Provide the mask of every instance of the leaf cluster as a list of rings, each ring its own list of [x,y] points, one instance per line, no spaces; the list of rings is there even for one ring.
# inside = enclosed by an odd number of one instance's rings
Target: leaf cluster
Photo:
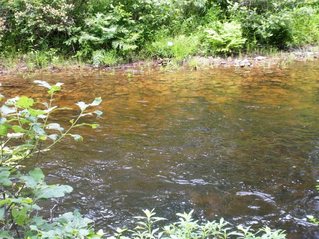
[[[250,228],[246,228],[242,226],[233,227],[230,223],[226,222],[223,218],[218,221],[199,222],[193,218],[193,210],[189,213],[178,213],[179,220],[177,222],[166,225],[162,228],[157,225],[160,222],[167,219],[155,216],[154,210],[144,210],[144,216],[137,217],[136,226],[133,230],[125,229],[117,229],[113,236],[107,238],[110,239],[132,239],[130,238],[139,239],[208,239],[206,238],[218,239],[285,239],[286,237],[285,233],[280,230],[273,230],[268,227],[263,228],[255,232]]]
[[[51,120],[51,115],[58,110],[68,110],[54,105],[54,96],[61,91],[62,83],[58,83],[51,85],[44,81],[36,80],[36,84],[46,89],[49,97],[47,102],[38,102],[31,98],[26,96],[15,97],[5,101],[0,108],[1,117],[0,124],[0,238],[54,239],[61,238],[82,238],[97,239],[103,236],[102,230],[96,233],[91,226],[93,222],[92,220],[82,217],[79,212],[67,213],[54,218],[53,211],[57,204],[51,209],[50,218],[46,218],[41,215],[45,210],[41,206],[41,201],[61,198],[72,192],[72,187],[67,185],[48,185],[45,181],[45,176],[40,168],[35,168],[24,174],[21,169],[21,161],[49,150],[66,137],[70,137],[77,141],[83,141],[82,135],[72,133],[74,129],[83,126],[88,126],[95,129],[99,124],[83,122],[82,118],[93,116],[102,116],[102,111],[92,109],[101,104],[101,98],[96,98],[90,103],[86,103],[82,101],[75,103],[79,109],[79,115],[74,119],[70,120],[69,125],[65,128],[58,123]]]

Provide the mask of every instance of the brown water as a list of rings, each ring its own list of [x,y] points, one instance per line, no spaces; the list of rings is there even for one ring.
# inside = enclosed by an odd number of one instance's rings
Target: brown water
[[[85,139],[85,143],[66,142],[37,162],[33,160],[27,163],[43,167],[49,176],[50,181],[69,184],[75,188],[74,193],[64,201],[64,209],[80,209],[83,213],[96,220],[98,225],[106,230],[121,225],[129,225],[133,216],[141,214],[141,209],[155,208],[159,215],[175,220],[175,213],[195,209],[196,217],[211,219],[223,217],[232,222],[259,226],[263,224],[287,230],[290,238],[319,238],[319,229],[303,220],[309,214],[319,216],[319,198],[314,189],[319,175],[319,62],[293,63],[287,68],[267,69],[221,69],[194,71],[161,72],[157,71],[106,73],[85,73],[77,72],[2,78],[2,93],[9,95],[28,95],[38,98],[44,97],[43,90],[32,84],[32,80],[46,80],[50,82],[64,82],[64,93],[59,96],[57,103],[69,106],[80,99],[89,101],[98,96],[103,98],[101,109],[106,113],[99,122],[101,126],[97,131],[82,130]],[[76,110],[56,116],[58,120],[65,121],[77,112]]]

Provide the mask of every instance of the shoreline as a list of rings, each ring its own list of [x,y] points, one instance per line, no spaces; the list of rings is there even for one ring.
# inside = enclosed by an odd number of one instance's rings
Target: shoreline
[[[73,63],[67,60],[57,65],[51,64],[45,67],[39,68],[34,68],[30,69],[25,62],[21,61],[10,68],[6,67],[0,61],[0,77],[5,76],[25,74],[56,73],[71,71],[87,72],[102,71],[106,72],[115,71],[135,70],[140,71],[146,68],[157,70],[157,69],[172,70],[186,69],[195,70],[221,68],[247,68],[260,67],[264,68],[285,66],[293,62],[303,61],[301,62],[319,60],[319,46],[313,46],[311,47],[307,47],[280,52],[265,54],[249,54],[242,56],[229,57],[201,56],[193,56],[180,62],[170,58],[142,60],[129,63],[125,63],[114,66],[103,66],[97,67],[91,64],[73,62]]]

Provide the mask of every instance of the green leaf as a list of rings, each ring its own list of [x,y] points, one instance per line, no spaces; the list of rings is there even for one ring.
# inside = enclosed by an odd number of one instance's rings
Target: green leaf
[[[33,124],[32,129],[38,136],[46,135],[46,134],[44,130],[41,126],[40,124],[36,123],[37,124]]]
[[[19,107],[25,109],[27,109],[33,106],[34,102],[35,101],[31,98],[24,96],[23,96],[19,98],[16,104]]]
[[[16,133],[24,133],[27,131],[20,126],[16,125],[14,125],[13,127],[12,125],[12,130]]]
[[[9,179],[10,175],[10,171],[7,169],[2,170],[4,171],[0,171],[0,185],[5,186],[11,186],[12,184],[11,180]]]
[[[40,168],[36,168],[32,170],[29,173],[29,174],[35,181],[39,183],[44,180],[44,176],[45,177],[42,170]]]
[[[43,141],[47,140],[47,135],[42,135],[38,137],[39,139]]]
[[[14,239],[14,237],[10,235],[10,232],[8,231],[0,231],[0,238],[7,239]]]
[[[5,217],[5,209],[6,208],[2,207],[0,209],[0,221],[4,221]],[[0,233],[0,237],[1,239],[1,235]]]
[[[17,225],[22,226],[25,224],[28,219],[28,211],[26,207],[23,207],[23,208],[19,210],[20,209],[14,208],[12,210],[12,214],[13,218]]]
[[[51,86],[51,87],[48,92],[50,95],[54,94],[55,92],[59,92],[61,89],[62,83],[58,83],[55,85]]]
[[[0,207],[2,207],[6,205],[10,205],[12,201],[10,198],[6,198],[8,199],[0,200]]]
[[[91,128],[94,129],[98,128],[99,126],[99,124],[90,124]]]
[[[52,135],[48,135],[48,138],[54,141],[56,141],[58,137],[58,134],[50,134]]]
[[[20,119],[21,124],[29,124],[31,121],[27,119],[21,118]]]
[[[84,102],[80,101],[82,102],[77,102],[76,104],[81,110],[82,111],[83,111],[88,107],[90,106]]]
[[[70,134],[71,138],[72,136],[74,140],[78,142],[81,141],[83,141],[83,137],[81,135],[75,134]]]
[[[91,106],[95,106],[100,105],[102,101],[101,97],[97,97],[99,98],[95,98],[94,101],[89,105]]]
[[[17,204],[24,204],[25,206],[30,205],[34,202],[33,201],[31,198],[27,197],[18,197],[20,198],[15,198],[11,199],[11,202],[13,202]]]
[[[6,136],[8,131],[8,126],[3,124],[0,124],[0,136]]]
[[[61,132],[64,131],[64,128],[59,125],[61,124],[55,123],[51,123],[47,125],[46,128],[47,129],[52,130],[56,130]]]
[[[36,168],[29,172],[30,173],[26,176],[21,176],[21,179],[25,182],[26,186],[26,187],[30,188],[34,188],[38,185],[42,183],[43,183],[44,177],[44,175],[41,169],[40,168]]]
[[[31,116],[35,116],[36,117],[42,115],[44,115],[46,112],[42,110],[30,109],[29,108],[29,112]]]
[[[99,110],[94,111],[94,113],[99,117],[104,114],[103,113],[103,112]]]
[[[35,193],[36,198],[39,199],[59,198],[65,196],[65,194],[70,193],[74,190],[73,189],[71,186],[67,185],[50,185],[42,188]]]

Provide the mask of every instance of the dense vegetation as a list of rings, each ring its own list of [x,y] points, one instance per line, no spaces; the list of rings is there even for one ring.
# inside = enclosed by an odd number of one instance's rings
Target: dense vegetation
[[[11,0],[0,0],[0,49],[3,59],[18,59],[27,62],[30,67],[38,67],[45,66],[50,63],[57,63],[64,59],[72,59],[97,65],[112,65],[120,62],[151,58],[173,58],[180,61],[192,55],[227,55],[258,51],[268,51],[272,49],[284,49],[319,43],[319,0],[133,0]]]

